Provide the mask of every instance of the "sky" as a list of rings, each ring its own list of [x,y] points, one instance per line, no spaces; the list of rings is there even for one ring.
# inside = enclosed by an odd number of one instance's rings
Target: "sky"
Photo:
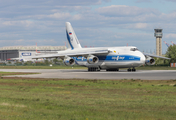
[[[4,0],[0,0],[0,47],[9,46],[33,46],[37,44],[39,46],[64,46],[67,41],[66,34],[65,26],[65,22],[71,22],[73,28],[83,48],[84,47],[105,47],[126,46],[127,44],[130,46],[136,46],[139,50],[150,53],[156,51],[156,41],[154,35],[154,29],[159,28],[163,29],[163,37],[162,42],[163,54],[165,54],[167,47],[163,41],[165,41],[171,45],[171,41],[176,42],[176,0],[107,0]]]

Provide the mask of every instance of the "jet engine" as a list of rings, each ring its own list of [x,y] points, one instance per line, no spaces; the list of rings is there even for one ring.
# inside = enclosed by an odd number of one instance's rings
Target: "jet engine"
[[[155,59],[151,57],[148,57],[145,62],[146,65],[154,65],[155,63]]]
[[[64,64],[68,66],[69,65],[74,65],[75,64],[75,60],[74,59],[69,57],[65,57],[63,63],[64,61]]]
[[[90,64],[95,64],[99,62],[99,58],[98,57],[93,55],[89,55],[87,58],[87,62]]]

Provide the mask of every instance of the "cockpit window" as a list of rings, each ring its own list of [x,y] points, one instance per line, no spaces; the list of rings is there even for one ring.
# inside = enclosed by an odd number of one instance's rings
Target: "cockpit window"
[[[130,51],[138,51],[138,49],[136,48],[131,48]]]

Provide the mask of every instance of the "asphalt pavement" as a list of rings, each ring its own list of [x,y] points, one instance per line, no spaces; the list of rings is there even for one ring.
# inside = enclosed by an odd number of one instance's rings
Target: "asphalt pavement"
[[[131,79],[150,80],[176,80],[176,70],[138,70],[135,72],[127,72],[126,70],[122,70],[115,72],[107,71],[103,70],[98,72],[88,72],[88,71],[84,69],[82,70],[70,69],[64,70],[66,69],[0,69],[0,71],[9,72],[28,72],[37,73],[41,73],[41,74],[23,75],[15,75],[17,77],[21,77],[40,78],[53,78],[74,79],[72,78],[81,79],[98,79],[113,80],[118,79],[116,80],[125,79]],[[10,77],[14,77],[14,75],[13,76]]]

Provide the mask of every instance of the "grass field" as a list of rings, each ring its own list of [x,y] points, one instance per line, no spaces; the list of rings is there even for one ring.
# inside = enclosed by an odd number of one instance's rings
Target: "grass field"
[[[0,70],[0,78],[1,76],[14,75],[20,75],[33,74],[41,74],[39,73],[32,73],[28,72],[30,73],[26,72],[25,73],[23,72],[1,72]]]
[[[136,120],[140,119],[145,120],[175,120],[176,116],[176,80],[168,81],[160,81],[130,80],[88,80],[69,80],[55,79],[15,78],[3,78],[1,75],[0,80],[0,119],[18,119],[25,120],[23,119],[50,120],[92,120],[127,120],[129,119]]]
[[[76,66],[71,67],[73,66],[66,66],[62,65],[64,66],[0,66],[0,69],[88,69],[86,67]]]
[[[71,67],[73,66],[51,66],[53,67],[47,66],[0,66],[0,69],[87,69],[87,67],[75,66]],[[176,66],[175,68],[173,68],[166,66],[143,66],[145,67],[142,66],[140,67],[136,67],[137,70],[176,70]],[[127,69],[126,67],[125,69]]]

